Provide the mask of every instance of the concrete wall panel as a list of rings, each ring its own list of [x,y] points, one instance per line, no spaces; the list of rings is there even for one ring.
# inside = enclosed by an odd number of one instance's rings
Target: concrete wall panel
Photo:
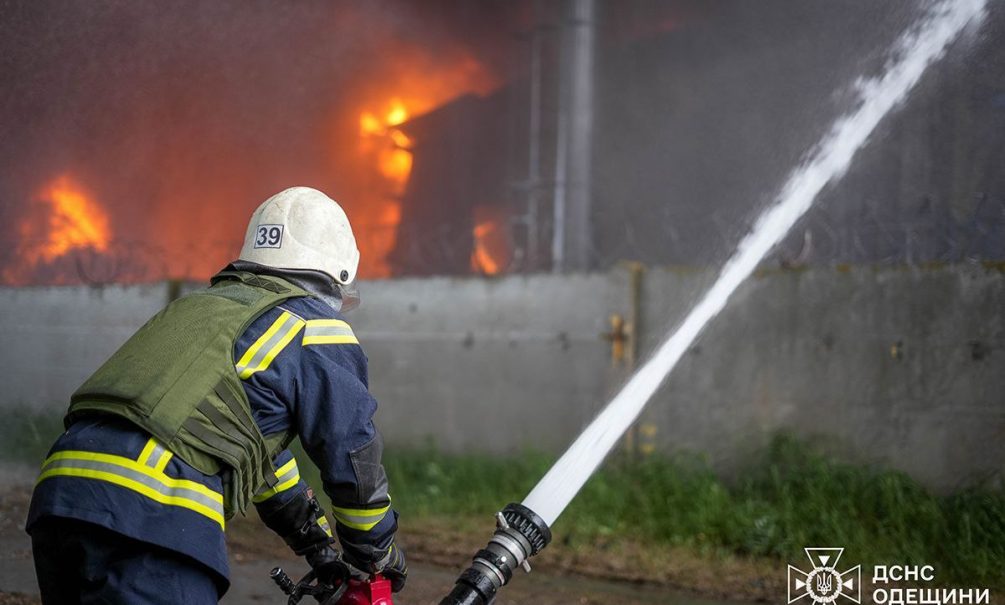
[[[702,452],[722,471],[733,471],[781,429],[816,441],[849,458],[899,467],[933,486],[950,487],[1002,472],[1005,459],[1005,289],[1002,272],[995,267],[959,266],[905,269],[840,268],[763,272],[748,281],[682,360],[644,414],[636,442],[666,451],[685,449]],[[371,390],[381,403],[378,422],[390,443],[418,445],[429,442],[450,451],[511,452],[526,448],[557,452],[571,442],[627,376],[628,367],[612,363],[609,343],[602,338],[611,313],[629,314],[632,300],[627,271],[619,269],[606,274],[512,276],[495,279],[439,278],[377,281],[363,284],[363,306],[348,316],[370,358]],[[0,361],[12,377],[0,395],[0,409],[24,405],[61,410],[71,392],[122,342],[168,299],[168,285],[0,289]],[[716,277],[713,271],[654,269],[645,272],[640,294],[642,351],[652,350]]]

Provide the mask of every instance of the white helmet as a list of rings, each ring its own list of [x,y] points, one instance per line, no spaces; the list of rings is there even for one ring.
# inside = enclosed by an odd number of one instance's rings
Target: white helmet
[[[344,292],[352,289],[356,278],[360,255],[348,218],[339,204],[320,191],[307,187],[292,187],[272,196],[260,205],[251,217],[239,259],[278,269],[307,270],[319,271],[329,275]]]

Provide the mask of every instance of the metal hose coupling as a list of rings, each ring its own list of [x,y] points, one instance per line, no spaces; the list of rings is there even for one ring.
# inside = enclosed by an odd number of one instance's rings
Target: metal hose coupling
[[[460,575],[451,593],[441,601],[439,605],[489,605],[501,587],[509,582],[515,569],[521,565],[529,574],[530,570],[528,558],[540,552],[552,539],[550,528],[536,513],[521,504],[511,503],[496,515],[497,529],[485,548],[476,552],[471,566]]]

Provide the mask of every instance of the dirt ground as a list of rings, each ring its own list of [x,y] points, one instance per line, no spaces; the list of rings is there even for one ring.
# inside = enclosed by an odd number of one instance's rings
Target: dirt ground
[[[578,552],[557,543],[536,558],[533,574],[519,574],[499,595],[496,605],[531,603],[542,605],[596,605],[613,603],[632,605],[660,603],[680,605],[721,605],[729,599],[753,600],[770,598],[767,594],[784,594],[778,570],[770,580],[749,575],[754,568],[744,570],[746,580],[720,580],[729,574],[682,557],[676,562],[664,552],[642,565],[643,552]],[[401,538],[411,559],[407,589],[395,597],[397,603],[407,605],[434,605],[449,592],[459,572],[467,565],[472,554],[485,544],[493,529],[489,518],[485,527],[458,532],[439,527],[405,528]],[[293,556],[279,538],[270,532],[253,516],[235,521],[228,527],[233,587],[221,602],[225,605],[285,603],[285,598],[267,576],[270,569],[280,565],[295,579],[307,571],[303,561]],[[30,489],[7,489],[0,498],[0,605],[40,604],[31,558],[30,542],[22,530]],[[662,573],[653,573],[654,568],[663,569]]]
[[[527,576],[519,572],[500,593],[494,605],[584,605],[619,604],[725,605],[747,602],[782,602],[786,592],[785,567],[776,561],[720,556],[701,557],[681,549],[598,542],[590,548],[569,546],[559,537],[531,562],[535,570]],[[429,520],[405,520],[399,537],[409,556],[409,585],[394,598],[398,605],[435,605],[450,591],[459,572],[468,565],[471,556],[486,543],[493,529],[491,517],[484,524],[449,526]],[[295,579],[308,570],[302,560],[293,556],[280,539],[264,527],[253,512],[249,518],[239,518],[227,525],[233,587],[220,603],[227,605],[287,603],[268,575],[273,566],[281,566]],[[39,605],[38,590],[31,559],[30,541],[22,529],[27,510],[30,487],[0,489],[0,605]],[[992,594],[991,605],[1005,605],[1001,595]]]
[[[646,584],[630,580],[610,580],[598,568],[594,578],[545,561],[542,565],[535,565],[531,575],[518,574],[500,593],[494,605],[511,605],[531,603],[543,605],[595,605],[615,603],[629,605],[661,603],[679,605],[723,605],[724,601],[704,598],[663,584]],[[408,605],[435,605],[450,591],[459,573],[470,561],[471,556],[486,543],[491,534],[492,527],[490,521],[481,536],[470,533],[453,534],[430,527],[425,532],[405,531],[401,537],[409,556],[409,580],[405,590],[394,598],[396,602]],[[225,605],[233,603],[276,602],[277,589],[267,578],[268,571],[278,564],[295,578],[307,571],[302,561],[292,557],[285,545],[256,520],[243,519],[232,523],[228,531],[228,540],[231,550],[235,588],[222,601]]]

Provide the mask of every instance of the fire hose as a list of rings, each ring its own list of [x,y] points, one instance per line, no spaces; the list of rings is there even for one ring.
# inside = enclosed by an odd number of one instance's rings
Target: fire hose
[[[441,601],[439,605],[487,605],[491,603],[499,589],[508,583],[517,567],[523,567],[526,572],[530,571],[529,558],[538,553],[551,541],[551,530],[542,518],[522,504],[511,503],[496,515],[497,527],[486,547],[476,553],[471,564],[458,578],[452,591]]]

